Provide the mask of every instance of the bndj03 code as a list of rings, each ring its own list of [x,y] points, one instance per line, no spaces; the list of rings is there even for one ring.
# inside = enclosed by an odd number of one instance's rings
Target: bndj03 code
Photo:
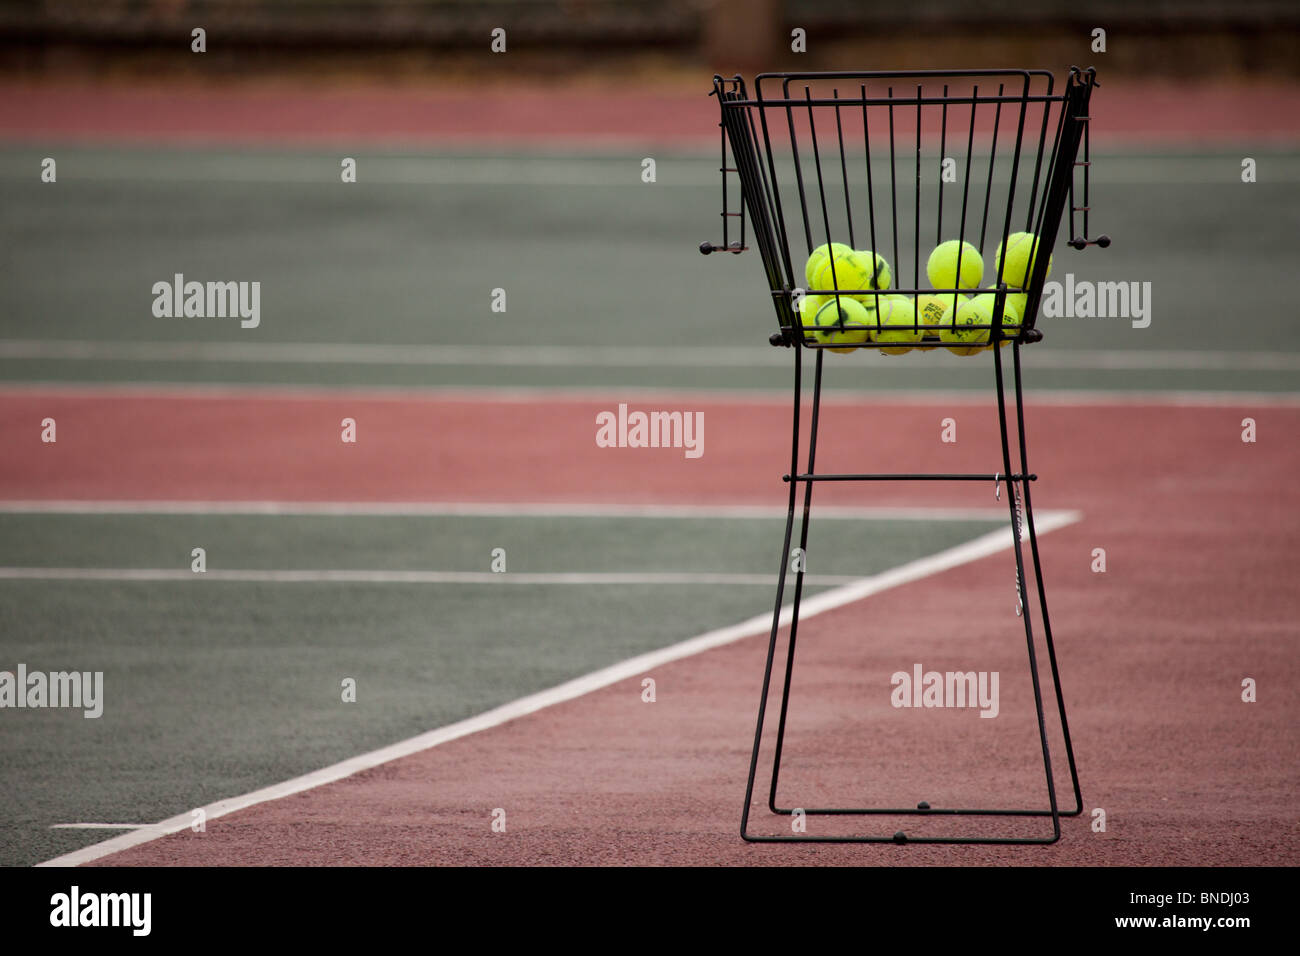
[[[1245,904],[1249,903],[1249,893],[1241,892],[1201,892],[1200,901],[1201,905],[1209,904],[1228,905]]]

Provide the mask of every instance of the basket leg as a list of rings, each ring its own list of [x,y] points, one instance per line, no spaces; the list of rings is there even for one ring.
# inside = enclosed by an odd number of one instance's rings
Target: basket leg
[[[748,823],[756,775],[783,601],[795,515],[797,482],[790,480],[788,511],[769,644],[767,653],[741,822],[741,838],[751,842],[759,838],[751,837],[748,831]],[[802,348],[795,346],[794,350],[794,389],[791,464],[789,469],[792,478],[798,471],[802,384]],[[807,522],[805,511],[804,536]],[[783,699],[783,718],[786,704]]]
[[[768,803],[770,811],[777,814],[790,814],[793,810],[777,808],[776,797],[787,718],[801,602],[804,573],[801,569],[796,574],[786,665]],[[817,350],[814,369],[814,383],[809,441],[807,474],[814,474],[817,439],[823,364],[825,350]],[[799,546],[805,556],[807,550],[813,482],[805,482],[801,530]],[[798,472],[791,472],[791,485],[796,484],[792,476]],[[786,561],[789,556],[787,543]]]
[[[1009,482],[1008,504],[1010,515],[1017,576],[1017,595],[1026,637],[1026,643],[1053,827],[1053,836],[1047,842],[1057,842],[1061,836],[1060,815],[1053,775],[1030,611],[1024,602],[1026,576],[1021,538],[1021,520],[1019,512],[1021,495],[1029,483],[1027,472],[1022,472],[1022,477],[1016,482]],[[1001,346],[996,341],[993,346],[999,421],[1003,456],[1004,475],[1012,475],[1002,363]],[[1020,367],[1017,361],[1014,371],[1017,396],[1021,394]],[[1018,349],[1018,343],[1013,343],[1013,349]],[[1057,686],[1059,699],[1059,682]]]
[[[1042,619],[1042,623],[1070,773],[1075,803],[1074,809],[1061,813],[1066,816],[1078,816],[1084,811],[1075,756],[1070,733],[1047,605],[1044,581],[1031,503],[1030,482],[1024,482],[1025,515]],[[1013,355],[1018,435],[1021,473],[1028,474],[1025,434],[1020,356],[1020,346],[1018,342],[1012,345]]]
[[[827,836],[750,834],[748,825],[775,659],[775,654],[794,535],[797,482],[791,481],[777,592],[741,822],[741,837],[748,842],[904,843],[973,844],[1051,844],[1061,839],[1060,816],[1080,814],[1082,807],[1077,774],[1065,716],[1063,697],[1047,616],[1043,579],[1028,493],[1028,481],[1023,478],[1010,484],[1023,500],[1023,512],[1018,508],[1016,498],[1008,496],[1018,587],[1050,805],[1047,810],[876,808],[809,809],[808,814],[855,815],[975,815],[1052,816],[1052,834],[1039,837],[904,836],[901,830],[893,836]],[[1077,807],[1063,814],[1059,808],[1052,770],[1041,683],[1029,609],[1023,606],[1027,573],[1020,532],[1027,526],[1058,707],[1061,716]],[[777,808],[775,800],[788,713],[803,574],[797,570],[789,641],[767,807],[774,813],[789,816],[793,810]],[[1002,357],[996,353],[995,359],[1004,474],[1013,474]],[[796,347],[791,460],[791,478],[798,472],[802,373],[802,349]],[[1014,379],[1021,476],[1029,474],[1026,462],[1018,343],[1013,343]],[[815,474],[815,455],[820,396],[822,351],[817,349],[807,474]],[[809,532],[812,482],[806,482],[799,545],[806,550]]]

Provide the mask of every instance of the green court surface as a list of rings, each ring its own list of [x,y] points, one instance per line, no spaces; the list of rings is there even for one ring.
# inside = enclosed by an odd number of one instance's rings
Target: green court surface
[[[766,344],[776,322],[758,254],[700,256],[699,241],[721,239],[716,156],[659,155],[656,183],[641,182],[641,156],[362,152],[355,185],[339,182],[339,157],[358,153],[8,146],[0,150],[0,381],[252,383],[388,386],[458,386],[786,388],[790,355]],[[1294,223],[1300,220],[1300,154],[1252,150],[1259,182],[1242,183],[1240,153],[1094,155],[1091,232],[1112,235],[1112,247],[1078,252],[1058,241],[1052,280],[1151,283],[1151,325],[1135,329],[1127,318],[1039,318],[1046,341],[1025,351],[1029,388],[1295,391],[1300,377],[1300,331],[1293,306]],[[988,353],[964,359],[947,353],[885,355],[830,356],[829,388],[989,388]],[[155,318],[151,286],[178,273],[191,280],[261,282],[261,325],[244,330],[235,319]],[[52,152],[59,161],[57,184],[39,182],[40,159]],[[506,312],[491,311],[493,289],[506,290]]]
[[[226,797],[236,796],[473,715],[580,675],[771,610],[784,518],[394,515],[3,514],[0,521],[0,671],[104,671],[103,716],[87,720],[78,709],[7,710],[0,745],[0,865],[32,864],[115,835],[114,831],[50,828],[61,823],[152,823]],[[835,519],[815,520],[809,550],[811,574],[866,576],[973,539],[1004,522]],[[492,549],[505,548],[507,571],[470,583],[273,579],[272,570],[489,572]],[[511,576],[538,572],[713,573],[752,575],[729,583],[602,582],[512,583]],[[96,569],[154,569],[180,575],[166,580],[93,580]],[[81,569],[67,578],[12,578],[14,568]],[[205,547],[209,577],[189,571],[193,547]],[[343,679],[356,679],[356,703],[342,702]],[[244,580],[218,580],[222,570],[255,571]],[[659,700],[671,700],[671,686],[658,687]]]

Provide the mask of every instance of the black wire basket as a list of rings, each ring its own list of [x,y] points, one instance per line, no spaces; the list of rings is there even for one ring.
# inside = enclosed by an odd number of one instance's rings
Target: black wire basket
[[[761,74],[751,95],[742,77],[714,77],[713,92],[720,104],[723,241],[701,243],[701,252],[745,252],[747,231],[759,249],[779,326],[769,342],[793,349],[794,390],[788,514],[741,828],[743,839],[760,842],[883,842],[1048,844],[1061,838],[1060,817],[1081,815],[1083,805],[1049,617],[1031,498],[1024,425],[1021,347],[1043,339],[1035,318],[1060,228],[1068,210],[1068,246],[1110,245],[1108,237],[1089,238],[1089,101],[1097,80],[1094,69],[1071,68],[1061,90],[1050,71],[1014,70]],[[779,835],[750,832],[750,819],[788,577],[794,575],[793,599],[767,801],[770,813],[790,817],[796,809],[779,805],[778,791],[804,580],[803,564],[788,570],[792,544],[807,553],[813,487],[823,482],[927,481],[990,482],[1008,509],[1016,572],[1015,612],[1023,621],[1045,775],[1047,806],[1024,808],[945,807],[923,798],[910,807],[799,807],[802,816],[918,815],[968,818],[1051,817],[1052,832],[1044,835],[825,834],[800,832]],[[818,473],[815,464],[825,352],[851,352],[877,347],[890,355],[941,348],[965,356],[991,352],[1001,444],[1000,467],[988,473]],[[1061,808],[1054,779],[1032,610],[1026,598],[1026,542],[1032,562],[1042,628],[1075,806]],[[806,469],[800,470],[804,355],[815,355]],[[1002,345],[1009,347],[1015,418],[1010,418]],[[802,521],[795,522],[798,489],[803,488]]]
[[[713,78],[722,113],[723,243],[702,243],[701,251],[745,252],[746,212],[762,257],[780,328],[772,343],[847,351],[873,346],[892,354],[945,347],[966,356],[1014,339],[1027,343],[1041,340],[1036,314],[1064,211],[1069,210],[1069,246],[1109,245],[1108,237],[1088,238],[1088,106],[1096,71],[1073,68],[1060,91],[1047,71],[760,74],[751,97],[742,77]],[[946,277],[928,270],[931,251],[945,242],[956,249]],[[818,276],[807,265],[815,250],[828,248],[855,251],[857,258],[829,255]],[[806,305],[814,301],[835,300],[831,322],[814,323]],[[733,211],[730,176],[738,178],[743,202]],[[889,309],[900,297],[916,301],[915,308]],[[1082,203],[1075,203],[1076,170],[1081,174]],[[968,299],[981,300],[984,307],[960,309]],[[731,239],[737,218],[739,239]]]

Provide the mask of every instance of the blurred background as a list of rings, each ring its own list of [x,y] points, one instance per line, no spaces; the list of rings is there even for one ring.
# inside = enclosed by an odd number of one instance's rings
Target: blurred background
[[[1105,53],[1108,72],[1184,79],[1207,76],[1299,76],[1300,7],[1287,0],[1161,0],[1142,4],[1116,0],[987,0],[976,5],[962,0],[913,0],[895,3],[843,0],[270,0],[8,0],[0,8],[0,34],[6,71],[38,78],[77,72],[94,75],[324,74],[438,80],[454,76],[482,81],[479,53],[492,28],[507,27],[511,57],[493,66],[496,78],[550,79],[603,73],[657,75],[691,82],[700,69],[861,69],[888,61],[890,68],[954,67],[966,62],[993,62],[1028,67],[1058,66],[1079,55],[1078,36],[1101,26],[1119,40]],[[177,36],[198,24],[214,38],[204,64],[174,57]],[[804,55],[791,53],[787,39],[794,28],[806,29],[811,40]]]
[[[1050,331],[1028,383],[1033,387],[1293,388],[1297,362],[1260,353],[1296,345],[1285,281],[1295,254],[1285,219],[1295,216],[1300,168],[1300,6],[1286,0],[1091,3],[928,0],[894,3],[661,0],[475,0],[10,0],[0,5],[0,170],[6,250],[0,262],[0,379],[418,385],[551,385],[782,388],[786,358],[765,345],[774,321],[757,255],[699,257],[701,240],[720,241],[717,108],[709,94],[713,71],[953,68],[1098,68],[1101,85],[1093,99],[1092,232],[1114,236],[1111,249],[1059,255],[1057,269],[1082,279],[1153,282],[1156,318],[1140,335],[1123,322],[1060,322]],[[143,290],[174,273],[262,280],[264,318],[258,328],[153,319]],[[986,387],[987,370],[945,355],[910,356],[905,365],[871,354],[830,388]],[[1251,357],[1210,354],[1223,344],[1218,315],[1238,309],[1239,289],[1250,288],[1257,337],[1232,343]],[[57,159],[60,190],[48,191],[36,173],[45,158]],[[342,158],[358,160],[357,183],[339,189]],[[1258,187],[1241,183],[1244,158],[1258,164]],[[509,293],[506,312],[489,311],[491,289]],[[1235,287],[1193,281],[1214,274],[1231,274]],[[642,181],[645,159],[656,160],[655,182]]]

